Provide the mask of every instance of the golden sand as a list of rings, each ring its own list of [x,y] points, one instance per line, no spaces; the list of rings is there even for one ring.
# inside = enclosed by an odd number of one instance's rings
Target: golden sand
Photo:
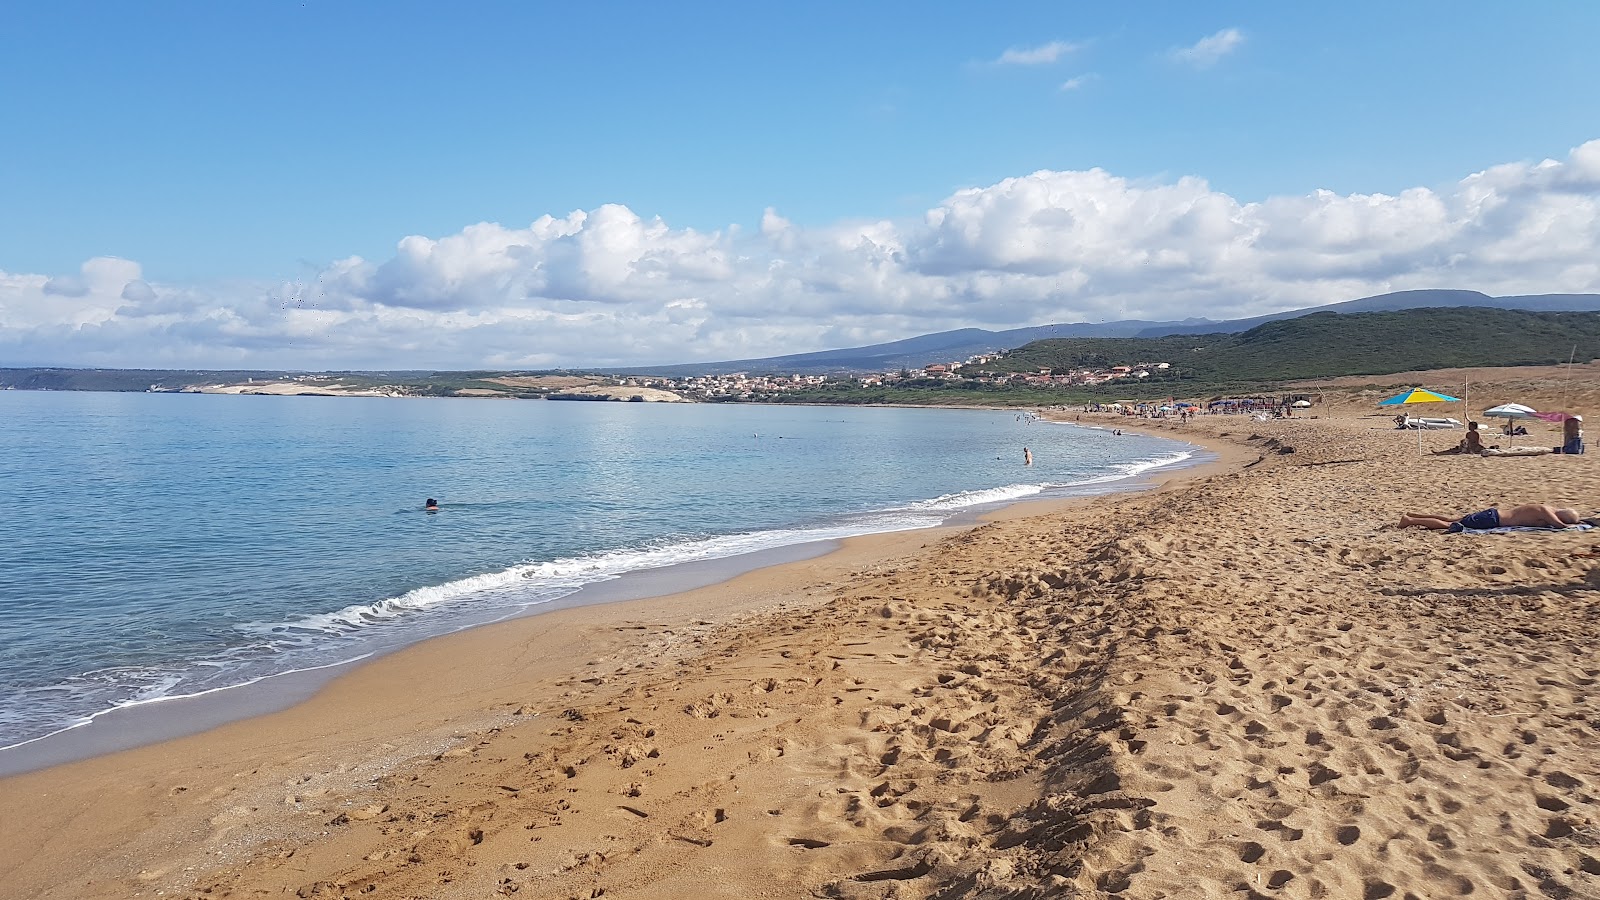
[[[1333,386],[1310,419],[1261,422],[1230,416],[1160,427],[1218,447],[1224,461],[1151,492],[1079,503],[1022,505],[979,527],[856,539],[826,558],[772,568],[680,596],[551,613],[436,640],[365,666],[299,707],[188,738],[0,781],[0,895],[22,897],[617,898],[1296,897],[1600,897],[1600,568],[1596,532],[1451,535],[1391,526],[1401,511],[1451,513],[1539,500],[1594,513],[1599,476],[1593,456],[1500,459],[1425,456],[1372,405],[1379,392],[1358,383]],[[1594,410],[1600,379],[1586,369],[1575,387],[1557,370],[1471,373],[1473,396]],[[1460,432],[1424,433],[1427,448],[1453,444]],[[1554,443],[1555,428],[1541,425],[1530,442]]]

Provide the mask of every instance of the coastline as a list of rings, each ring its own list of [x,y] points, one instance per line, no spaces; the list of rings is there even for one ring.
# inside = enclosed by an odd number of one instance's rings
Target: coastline
[[[416,641],[341,661],[266,675],[241,684],[208,689],[198,694],[165,697],[100,711],[87,722],[0,749],[0,778],[11,776],[194,735],[226,724],[286,710],[310,698],[331,682],[375,661],[415,646]],[[627,572],[614,579],[587,584],[569,594],[496,620],[469,625],[463,628],[494,627],[529,616],[544,615],[567,608],[666,596],[717,585],[756,569],[810,559],[836,550],[840,539],[830,538]],[[1101,483],[1092,482],[1051,492],[1068,496],[1026,497],[986,503],[955,513],[930,531],[973,524],[991,515],[1001,515],[1010,507],[1080,502],[1109,494],[1149,489],[1150,478],[1206,466],[1205,455],[1217,455],[1217,450],[1191,441],[1203,458],[1198,462],[1187,460]],[[445,632],[424,638],[423,642],[456,633]],[[1173,435],[1151,435],[1173,440]]]
[[[0,780],[0,838],[17,850],[0,883],[31,897],[237,895],[459,897],[532,892],[535,896],[964,896],[1029,887],[1071,893],[1228,895],[1237,890],[1330,896],[1593,891],[1600,741],[1585,711],[1600,604],[1584,534],[1463,537],[1385,527],[1403,507],[1450,509],[1534,499],[1574,502],[1600,488],[1584,457],[1502,461],[1417,455],[1411,437],[1373,428],[1355,402],[1311,421],[1218,422],[1163,432],[1227,454],[1141,493],[1013,504],[979,525],[853,538],[818,559],[757,570],[687,594],[548,613],[435,639],[361,667],[298,707],[196,736]]]
[[[676,594],[721,583],[748,571],[808,559],[827,553],[838,541],[820,541],[760,550],[724,558],[693,561],[626,573],[613,580],[590,583],[561,598],[531,607],[520,614],[439,634],[378,653],[307,669],[293,669],[237,685],[211,689],[199,694],[170,697],[103,711],[88,722],[0,750],[0,779],[203,733],[217,727],[287,710],[313,697],[328,684],[361,668],[425,642],[478,628],[492,628],[527,617],[543,615],[570,608],[632,601]]]
[[[290,747],[342,738],[323,750],[324,758],[362,756],[374,742],[388,754],[385,767],[417,762],[442,751],[463,732],[491,730],[515,721],[521,693],[499,693],[486,687],[509,682],[572,679],[597,662],[624,654],[641,632],[659,629],[664,648],[699,644],[706,632],[730,627],[751,616],[799,606],[816,595],[816,586],[846,579],[850,570],[916,553],[943,538],[991,522],[1057,514],[1128,493],[1166,490],[1237,464],[1240,451],[1231,444],[1203,439],[1187,441],[1209,459],[1133,475],[1123,482],[1088,486],[1080,496],[1020,499],[954,517],[941,527],[867,535],[637,573],[614,582],[603,582],[524,615],[431,638],[377,657],[310,673],[289,673],[274,684],[246,686],[126,711],[137,724],[132,734],[106,738],[87,725],[10,751],[11,770],[0,774],[0,807],[24,808],[9,798],[37,793],[57,804],[92,810],[104,785],[130,770],[176,774],[168,760],[211,759],[205,770],[254,768],[252,757],[291,753]],[[503,667],[509,658],[534,667],[511,672]],[[425,700],[414,690],[419,683],[431,686]],[[481,661],[475,669],[462,669],[458,660]],[[579,665],[576,656],[595,656]],[[650,619],[654,626],[630,624]]]

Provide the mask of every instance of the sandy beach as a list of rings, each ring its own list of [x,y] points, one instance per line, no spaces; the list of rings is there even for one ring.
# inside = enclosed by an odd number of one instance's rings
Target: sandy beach
[[[296,707],[185,738],[0,780],[0,894],[9,897],[593,898],[1320,897],[1600,897],[1600,531],[1457,535],[1393,526],[1402,512],[1462,513],[1540,501],[1596,514],[1600,475],[1590,455],[1494,459],[1426,454],[1375,405],[1404,375],[1318,385],[1323,401],[1298,420],[1203,417],[1189,424],[1084,416],[1085,423],[1145,428],[1215,448],[1219,462],[1171,476],[1158,489],[1083,502],[1020,504],[977,526],[853,538],[835,552],[674,596],[558,611],[433,640],[359,668]],[[1470,380],[1474,410],[1508,400],[1583,413],[1600,409],[1600,369],[1554,367],[1419,374],[1413,382],[1448,391]],[[1559,429],[1541,424],[1517,443],[1553,445]],[[1425,450],[1454,444],[1461,432],[1425,432]]]

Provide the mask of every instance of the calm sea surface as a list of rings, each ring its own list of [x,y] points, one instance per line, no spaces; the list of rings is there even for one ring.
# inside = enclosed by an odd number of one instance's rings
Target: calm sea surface
[[[81,724],[106,710],[240,685],[272,675],[348,661],[466,626],[522,614],[590,584],[636,571],[857,534],[937,525],[959,511],[1022,498],[1113,489],[1144,470],[1188,461],[1197,448],[1170,441],[1036,421],[1006,411],[32,392],[0,392],[0,487],[6,522],[0,542],[0,749]],[[441,501],[439,513],[421,511],[427,497]],[[1022,447],[1032,449],[1034,467],[1022,466]]]

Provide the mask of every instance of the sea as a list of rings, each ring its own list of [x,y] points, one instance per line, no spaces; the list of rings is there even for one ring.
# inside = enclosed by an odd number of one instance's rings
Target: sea
[[[549,608],[610,580],[651,576],[709,560],[760,560],[765,551],[813,547],[854,535],[930,527],[1010,502],[1124,490],[1155,470],[1197,463],[1205,451],[1176,441],[1055,422],[1008,410],[0,391],[0,494],[5,508],[0,549],[0,755],[83,727],[110,713],[256,685],[294,673],[331,671],[430,637]]]

